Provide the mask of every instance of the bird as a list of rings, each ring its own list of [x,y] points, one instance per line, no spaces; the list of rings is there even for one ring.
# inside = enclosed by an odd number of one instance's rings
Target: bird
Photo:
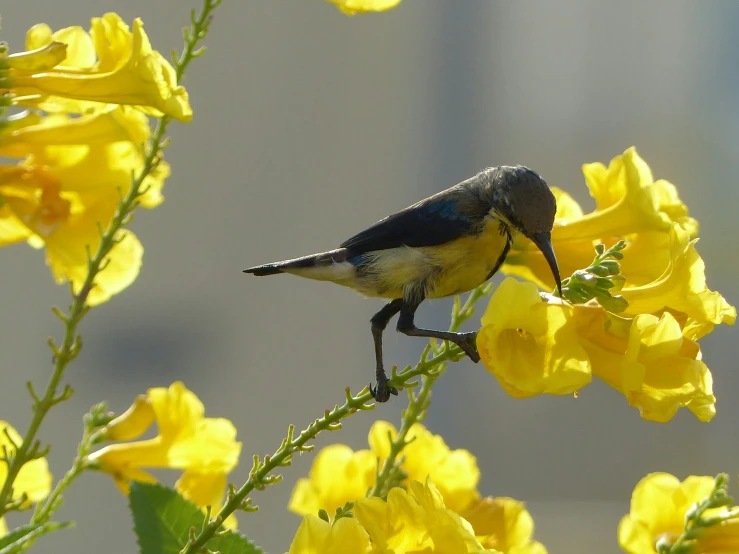
[[[460,333],[420,328],[415,325],[415,311],[424,300],[447,297],[469,291],[490,279],[502,266],[517,236],[522,235],[533,242],[546,258],[561,295],[561,281],[551,238],[556,209],[556,199],[544,179],[529,167],[503,165],[484,169],[472,177],[388,216],[341,243],[338,249],[252,267],[242,271],[258,277],[285,273],[346,286],[367,297],[385,298],[390,301],[371,318],[370,325],[374,343],[376,370],[376,385],[369,390],[377,402],[385,402],[399,391],[390,385],[384,369],[382,338],[389,321],[398,313],[397,331],[409,336],[433,338],[453,342],[475,363],[479,361],[474,332]]]

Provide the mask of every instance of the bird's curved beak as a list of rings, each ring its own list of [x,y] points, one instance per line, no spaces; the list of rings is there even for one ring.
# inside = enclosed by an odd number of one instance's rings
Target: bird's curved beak
[[[561,281],[557,262],[551,241],[551,232],[543,232],[541,233],[537,233],[530,236],[531,239],[543,254],[551,270],[556,282],[560,297],[562,296]]]

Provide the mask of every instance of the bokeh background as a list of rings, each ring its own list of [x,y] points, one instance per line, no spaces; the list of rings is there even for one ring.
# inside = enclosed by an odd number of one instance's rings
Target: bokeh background
[[[244,461],[231,477],[235,483],[246,479],[251,454],[273,452],[291,422],[301,427],[343,398],[343,387],[362,388],[373,376],[373,352],[368,320],[382,304],[337,287],[287,276],[259,280],[240,273],[247,266],[331,248],[375,220],[492,165],[524,163],[592,208],[579,167],[586,161],[606,161],[634,144],[658,176],[673,182],[701,225],[700,253],[706,261],[709,284],[736,304],[739,116],[739,3],[728,1],[559,1],[407,0],[388,13],[347,18],[322,0],[227,0],[217,13],[205,58],[193,66],[186,79],[196,117],[190,125],[172,125],[173,143],[166,156],[174,169],[159,210],[138,213],[133,227],[147,249],[141,274],[131,288],[90,314],[82,327],[85,349],[66,375],[78,394],[54,410],[40,436],[54,445],[49,461],[57,478],[69,466],[81,429],[81,414],[102,398],[120,412],[142,391],[181,379],[204,400],[208,415],[228,417],[238,426]],[[482,470],[481,492],[524,499],[536,521],[536,536],[554,553],[617,552],[616,529],[636,482],[648,472],[662,470],[679,475],[739,472],[736,330],[721,327],[702,342],[719,401],[715,421],[702,425],[686,410],[666,425],[643,421],[620,394],[597,381],[573,397],[508,398],[485,368],[466,361],[453,366],[436,387],[427,424],[453,447],[472,450]],[[2,251],[3,285],[0,289],[1,415],[23,430],[31,417],[23,382],[45,383],[51,365],[45,337],[62,333],[48,307],[68,302],[67,288],[54,285],[40,252],[20,244]],[[2,38],[20,51],[26,29],[41,20],[58,27],[89,24],[89,17],[115,9],[128,21],[142,16],[154,46],[166,54],[178,45],[191,1],[28,0],[2,3]],[[78,520],[78,527],[37,543],[37,552],[134,552],[136,548],[125,501],[107,475],[85,474],[68,495],[60,518]],[[294,481],[307,473],[314,456],[309,453],[284,470],[285,482],[255,496],[260,513],[240,516],[240,528],[271,553],[285,552],[300,519],[285,509]],[[361,449],[374,418],[398,421],[404,401],[397,399],[346,422],[343,432],[320,437],[318,446],[341,441]],[[407,364],[417,360],[423,341],[387,333],[387,363]],[[418,320],[430,326],[445,327],[452,301],[442,300],[423,305]]]

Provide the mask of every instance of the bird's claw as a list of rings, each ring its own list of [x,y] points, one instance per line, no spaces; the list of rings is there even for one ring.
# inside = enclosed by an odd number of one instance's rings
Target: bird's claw
[[[380,403],[387,402],[389,399],[391,394],[397,396],[399,391],[395,388],[387,386],[389,381],[386,376],[378,376],[376,388],[370,383],[369,388],[370,392],[376,402]]]
[[[456,343],[474,363],[478,363],[481,359],[477,350],[476,343],[476,339],[477,333],[473,332],[464,335],[464,337]]]

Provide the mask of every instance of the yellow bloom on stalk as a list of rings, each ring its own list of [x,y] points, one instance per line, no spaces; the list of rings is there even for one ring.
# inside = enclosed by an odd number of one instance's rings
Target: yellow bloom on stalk
[[[386,11],[398,5],[401,0],[326,0],[333,4],[341,11],[347,15],[352,15],[360,13]]]
[[[555,189],[558,207],[552,235],[552,240],[562,275],[568,275],[591,264],[595,242],[611,244],[622,238],[626,239],[625,257],[620,264],[625,283],[620,293],[629,304],[625,314],[632,316],[670,310],[681,320],[687,338],[696,339],[710,332],[714,325],[722,323],[734,324],[737,311],[719,293],[710,291],[706,286],[705,265],[695,248],[698,225],[678,196],[675,186],[664,180],[654,181],[650,168],[633,147],[612,160],[608,167],[600,163],[584,164],[583,171],[590,193],[596,203],[596,209],[585,216],[577,203],[566,193]],[[542,255],[528,241],[518,240],[502,271],[526,278],[549,290],[553,288],[551,273]]]
[[[170,468],[184,471],[174,487],[184,496],[202,507],[209,505],[215,510],[220,509],[226,486],[227,474],[237,465],[242,443],[236,442],[236,429],[229,420],[220,418],[205,418],[203,403],[179,381],[167,388],[152,388],[144,395],[139,396],[129,410],[114,420],[106,427],[105,438],[112,441],[128,441],[143,435],[154,422],[157,426],[159,434],[151,439],[109,445],[90,455],[90,460],[97,463],[100,469],[110,474],[124,494],[128,493],[131,481],[156,482],[155,478],[143,468]],[[235,528],[235,519],[229,518],[224,524]]]
[[[532,283],[523,283],[507,277],[494,293],[482,318],[482,326],[477,337],[477,348],[485,366],[499,381],[504,390],[518,399],[544,393],[555,394],[568,394],[588,384],[591,379],[590,365],[587,354],[580,344],[575,328],[571,323],[575,307],[551,296],[547,302],[543,301],[536,286]]]
[[[6,68],[9,72],[0,82],[0,93],[13,93],[13,104],[39,108],[48,112],[85,113],[113,104],[136,106],[155,116],[167,115],[182,121],[188,121],[193,117],[186,90],[177,84],[175,71],[169,62],[157,51],[153,50],[139,18],[135,19],[132,30],[116,13],[107,13],[101,18],[92,18],[89,33],[78,27],[68,27],[55,32],[46,24],[35,25],[27,32],[26,43],[27,51],[0,58],[0,69]]]
[[[47,497],[51,488],[52,477],[49,471],[46,459],[42,457],[28,462],[22,466],[13,484],[13,495],[12,500],[16,500],[24,494],[26,495],[28,504],[39,502]],[[4,421],[0,420],[0,453],[7,448],[7,455],[12,456],[16,453],[14,444],[19,446],[23,443],[22,438],[12,426]],[[0,489],[5,482],[8,468],[6,463],[0,461]],[[0,517],[0,537],[4,536],[8,530],[4,518]]]
[[[403,462],[401,468],[407,475],[407,482],[425,481],[429,479],[436,484],[434,494],[439,496],[446,509],[466,517],[470,516],[474,532],[486,547],[494,547],[506,554],[546,554],[544,547],[531,539],[534,524],[523,504],[512,499],[481,499],[477,489],[480,473],[474,456],[465,449],[451,450],[440,435],[434,435],[421,424],[413,424],[406,438],[413,441],[402,450]],[[316,514],[321,508],[332,515],[336,508],[363,498],[374,485],[376,468],[389,454],[391,441],[397,436],[397,429],[388,421],[376,421],[370,430],[368,440],[371,449],[355,451],[345,445],[331,445],[321,450],[314,461],[308,478],[300,479],[294,488],[289,504],[289,510],[302,515]],[[304,525],[312,529],[321,524],[304,520]],[[390,490],[391,495],[397,494],[405,483]]]
[[[649,167],[632,146],[611,161],[608,167],[598,162],[583,165],[583,171],[588,188],[597,208],[585,216],[575,201],[563,191],[554,189],[558,207],[552,232],[552,242],[562,275],[568,275],[589,265],[592,260],[593,247],[596,242],[611,244],[622,238],[633,240],[647,238],[652,245],[665,237],[673,223],[677,223],[692,236],[697,235],[698,225],[679,198],[674,185],[663,180],[655,182]],[[554,287],[552,275],[543,257],[529,241],[520,239],[515,242],[512,251],[502,269],[507,273],[520,276],[533,281],[550,290]],[[630,244],[624,252],[626,262],[622,271],[628,282],[641,283],[652,281],[660,275],[667,262],[665,257],[655,260],[653,253],[638,260],[629,252]],[[634,278],[629,274],[632,267],[635,271]]]
[[[630,405],[639,409],[642,417],[653,421],[666,422],[672,418],[680,407],[687,407],[700,421],[707,422],[715,416],[715,399],[712,389],[712,377],[709,369],[701,360],[700,348],[696,342],[685,337],[679,324],[668,311],[659,317],[649,314],[642,314],[627,322],[628,328],[618,324],[601,309],[593,308],[601,313],[594,315],[581,315],[579,323],[583,346],[591,357],[593,374],[624,394]],[[591,309],[584,307],[577,311],[581,314],[587,313]]]
[[[372,551],[369,536],[365,530],[356,519],[343,517],[332,524],[321,519],[314,515],[307,515],[303,520],[291,544],[288,554],[368,554]]]
[[[709,421],[716,414],[710,371],[702,361],[699,345],[687,336],[677,319],[669,311],[659,315],[641,314],[632,319],[613,316],[595,302],[572,306],[546,293],[539,293],[533,284],[506,279],[491,297],[477,340],[482,361],[501,383],[506,391],[516,397],[529,396],[534,394],[571,392],[579,387],[577,381],[564,379],[556,372],[573,364],[584,386],[593,374],[623,393],[631,405],[639,409],[643,418],[660,422],[670,421],[680,407],[687,407],[700,421]]]
[[[453,553],[457,554],[470,553],[498,552],[486,549],[477,539],[472,526],[455,512],[445,507],[441,494],[429,480],[424,485],[416,481],[410,483],[410,493],[397,487],[390,490],[386,501],[376,497],[357,500],[354,507],[354,512],[357,519],[371,537],[374,550],[377,554]]]
[[[345,445],[331,445],[321,450],[315,458],[308,478],[298,479],[288,506],[290,510],[301,515],[314,514],[322,508],[332,515],[336,508],[365,496],[368,490],[374,486],[378,458],[382,462],[389,454],[390,440],[395,438],[397,431],[391,423],[384,421],[376,421],[370,430],[368,440],[371,449],[355,451]],[[450,509],[461,510],[480,497],[476,487],[480,474],[474,456],[466,450],[450,450],[441,436],[431,434],[422,424],[413,424],[406,438],[414,440],[403,451],[404,461],[401,467],[410,480],[425,480],[429,476],[436,482],[445,502]]]
[[[58,283],[71,281],[76,293],[80,290],[87,273],[87,248],[94,254],[99,244],[99,228],[107,226],[116,211],[121,191],[124,195],[131,185],[131,172],[139,172],[144,165],[140,143],[148,138],[150,131],[146,116],[135,109],[120,106],[72,119],[62,113],[41,118],[32,113],[13,122],[0,137],[0,156],[28,155],[18,165],[0,166],[0,246],[27,240],[37,248],[45,247],[47,261]],[[140,268],[143,248],[133,233],[126,231],[118,234],[122,241],[111,249],[108,267],[99,274],[88,297],[88,305],[99,304],[124,289],[135,280]],[[156,207],[162,200],[161,190],[170,168],[163,162],[144,180],[140,204],[148,208]]]
[[[714,478],[706,476],[691,476],[681,482],[669,473],[652,473],[643,478],[637,485],[632,493],[630,513],[622,518],[618,531],[619,544],[624,551],[631,554],[657,553],[656,543],[673,544],[684,531],[686,513],[696,504],[708,498],[714,486]],[[739,552],[739,521],[732,520],[698,530],[694,545],[690,551],[703,554]],[[707,511],[705,515],[710,516],[717,515],[728,508],[721,508]]]
[[[461,516],[471,524],[478,539],[487,548],[496,549],[505,554],[547,554],[546,548],[540,543],[532,539],[534,528],[533,519],[522,502],[509,497],[486,497],[475,502],[462,512]]]
[[[377,458],[370,450],[353,451],[350,447],[342,444],[335,444],[323,448],[317,455],[310,469],[309,477],[298,479],[289,502],[289,510],[302,515],[315,514],[322,508],[332,515],[337,507],[341,507],[348,502],[364,497],[366,493],[374,484]]]
[[[442,497],[447,508],[459,512],[467,507],[479,498],[477,487],[480,477],[480,473],[475,456],[465,449],[451,450],[441,435],[436,435],[427,430],[422,424],[416,423],[409,430],[406,439],[412,441],[401,451],[404,459],[401,467],[407,475],[407,480],[425,482],[428,477],[432,480]],[[368,440],[374,459],[385,460],[390,452],[390,441],[397,437],[397,430],[393,424],[385,421],[376,421],[370,429]]]
[[[732,306],[717,292],[710,291],[706,286],[705,265],[695,248],[696,239],[691,240],[689,234],[677,224],[673,224],[670,230],[668,247],[669,261],[663,273],[650,283],[640,286],[628,286],[623,288],[621,294],[630,303],[624,314],[656,313],[666,308],[683,315],[687,319],[686,334],[692,338],[699,338],[710,332],[717,323],[735,324],[736,318],[736,308]]]

